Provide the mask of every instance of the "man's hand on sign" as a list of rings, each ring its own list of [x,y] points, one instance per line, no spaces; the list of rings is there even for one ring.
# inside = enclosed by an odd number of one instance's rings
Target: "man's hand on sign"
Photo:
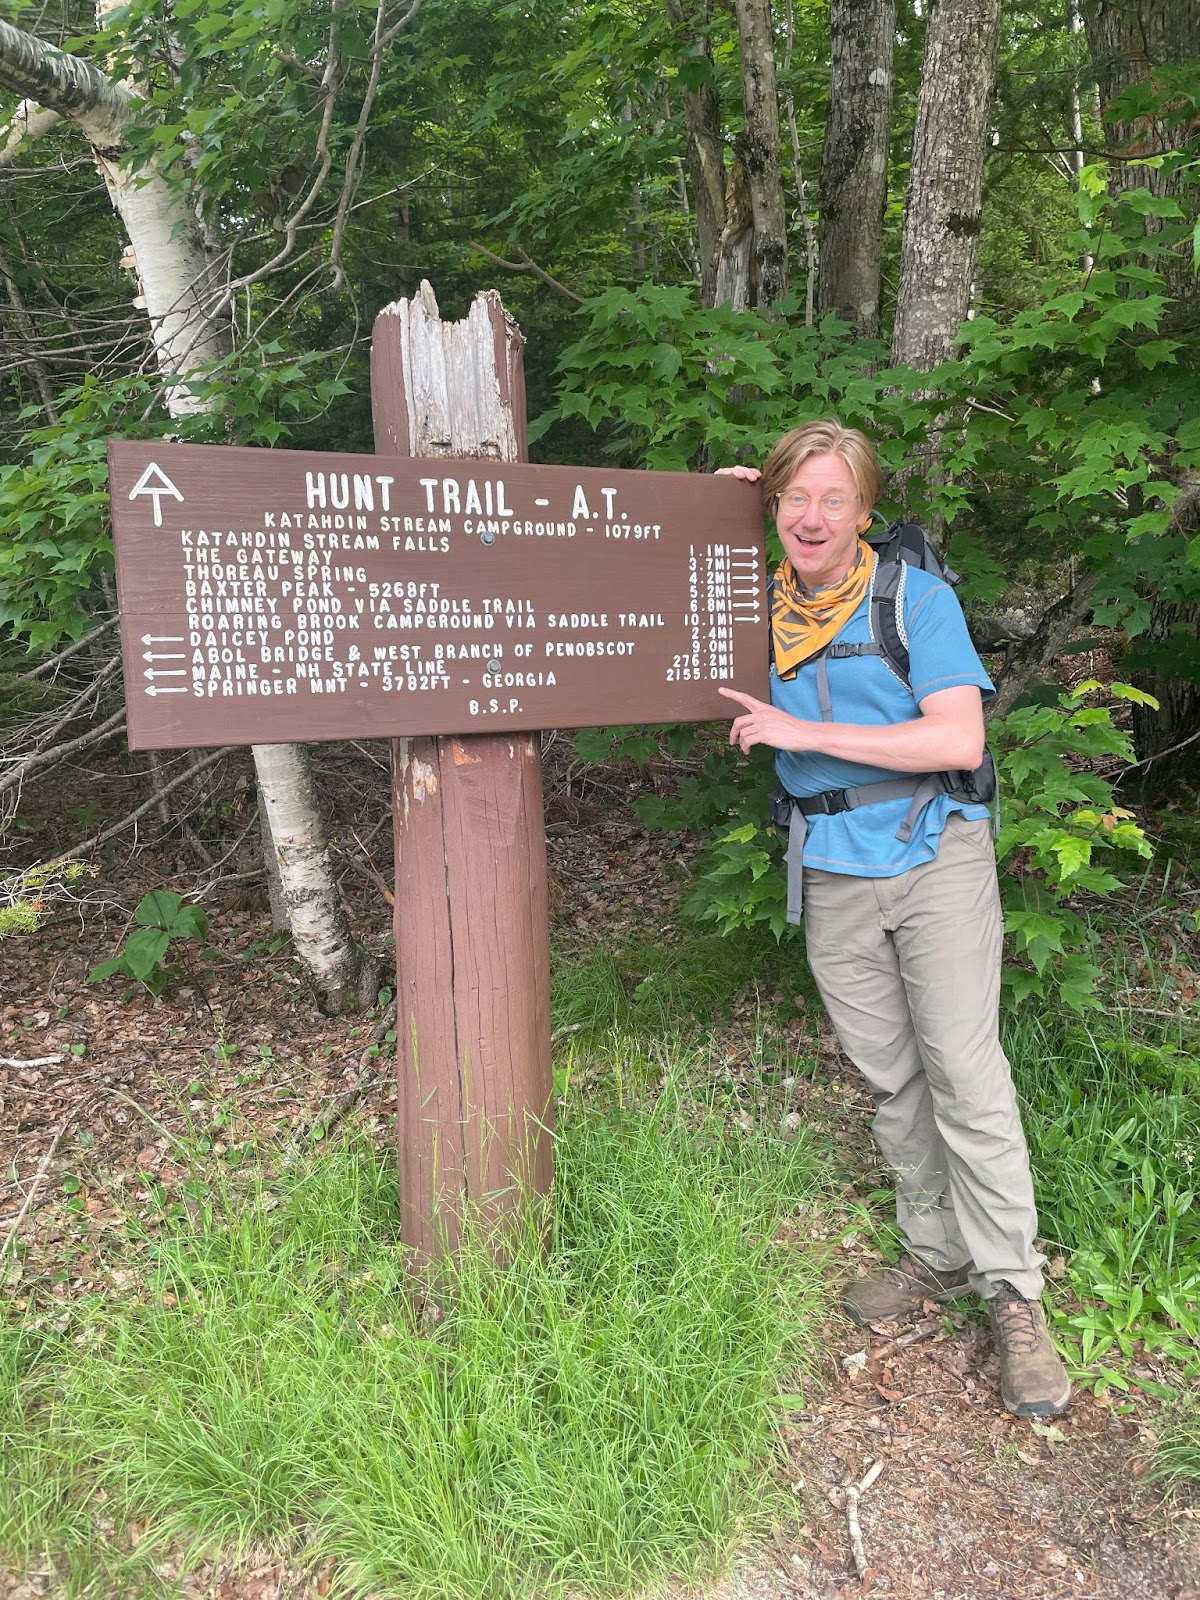
[[[739,745],[744,754],[756,745],[765,744],[777,750],[802,751],[814,749],[813,736],[819,729],[819,725],[799,720],[771,705],[745,693],[721,686],[718,691],[722,696],[734,700],[745,708],[745,714],[737,716],[732,723],[729,738],[730,745]]]
[[[730,475],[747,482],[757,482],[762,476],[761,470],[753,466],[739,464],[734,466],[715,469],[714,475]]]

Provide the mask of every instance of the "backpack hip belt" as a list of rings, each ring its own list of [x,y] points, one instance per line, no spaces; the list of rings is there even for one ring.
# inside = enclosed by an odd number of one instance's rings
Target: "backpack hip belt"
[[[921,774],[796,797],[779,785],[768,796],[773,825],[788,833],[786,921],[798,926],[803,915],[803,852],[808,830],[808,818],[817,815],[836,815],[865,806],[906,798],[911,802],[895,837],[907,843],[921,811],[933,799],[944,793],[969,804],[989,804],[997,795],[996,772],[990,753],[985,752],[983,764],[972,772],[944,772]],[[992,819],[993,837],[999,832],[999,809],[996,805]]]

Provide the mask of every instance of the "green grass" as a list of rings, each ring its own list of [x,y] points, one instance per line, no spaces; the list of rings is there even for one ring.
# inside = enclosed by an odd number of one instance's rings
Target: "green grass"
[[[770,1501],[773,1399],[819,1347],[826,1292],[816,1255],[772,1243],[779,1221],[811,1206],[827,1180],[823,1155],[805,1138],[794,1143],[685,1111],[669,1089],[655,1105],[569,1114],[558,1136],[556,1188],[546,1251],[535,1212],[501,1265],[474,1239],[436,1285],[440,1321],[422,1314],[400,1259],[392,1162],[359,1141],[319,1150],[305,1168],[216,1196],[200,1224],[182,1225],[155,1245],[133,1291],[80,1306],[59,1325],[40,1318],[0,1327],[0,1551],[19,1569],[51,1554],[77,1593],[123,1594],[132,1582],[123,1533],[133,1519],[147,1526],[137,1571],[150,1584],[148,1556],[170,1548],[231,1559],[257,1545],[337,1559],[341,1593],[403,1593],[408,1600],[615,1592],[672,1572],[690,1577],[718,1566]]]
[[[1087,1021],[1026,1007],[1009,1018],[1006,1041],[1023,1105],[1043,1236],[1061,1246],[1067,1261],[1067,1281],[1083,1305],[1056,1313],[1059,1331],[1075,1344],[1079,1366],[1096,1386],[1128,1386],[1120,1366],[1143,1347],[1176,1363],[1185,1377],[1200,1375],[1200,1208],[1195,1201],[1200,1175],[1200,1051],[1185,1027],[1116,1012]]]
[[[1164,1411],[1158,1423],[1158,1435],[1152,1472],[1157,1479],[1173,1488],[1190,1487],[1194,1493],[1200,1482],[1200,1405],[1193,1391],[1180,1395],[1176,1401]]]
[[[583,957],[556,959],[551,1003],[554,1029],[569,1029],[587,1050],[607,1054],[613,1034],[646,1045],[665,1037],[677,1037],[682,1030],[706,1032],[753,996],[780,995],[773,1008],[782,1022],[795,1017],[798,996],[811,997],[816,991],[796,944],[781,946],[765,926],[756,926],[731,937],[690,928],[672,938],[629,940],[620,945],[599,945]]]

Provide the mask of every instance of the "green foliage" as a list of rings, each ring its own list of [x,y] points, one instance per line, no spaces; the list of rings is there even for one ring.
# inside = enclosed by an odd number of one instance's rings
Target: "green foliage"
[[[173,891],[158,890],[146,893],[133,914],[138,926],[124,941],[116,955],[98,964],[88,975],[88,982],[95,982],[120,974],[133,978],[154,995],[160,994],[177,967],[162,964],[173,942],[188,939],[203,941],[207,937],[209,924],[207,914],[197,904],[184,904],[180,895]]]
[[[17,934],[36,932],[48,914],[52,901],[69,885],[77,884],[82,878],[92,875],[96,869],[88,864],[76,861],[62,864],[52,869],[34,867],[0,882],[0,895],[4,901],[0,906],[0,939]]]
[[[1073,258],[1049,276],[1040,299],[1005,322],[980,314],[962,327],[962,355],[928,375],[887,367],[885,348],[854,339],[834,318],[806,327],[795,299],[781,303],[779,320],[699,307],[691,290],[661,285],[609,290],[588,304],[588,327],[562,357],[560,401],[534,428],[577,417],[612,440],[626,461],[678,471],[710,461],[759,460],[776,437],[796,423],[832,413],[878,439],[884,469],[918,469],[905,483],[906,514],[925,520],[936,511],[954,528],[950,559],[965,573],[965,600],[995,598],[1014,559],[1074,560],[1101,572],[1099,624],[1139,635],[1150,619],[1147,579],[1168,600],[1200,596],[1200,568],[1170,514],[1181,476],[1200,470],[1200,432],[1193,414],[1199,363],[1195,344],[1161,335],[1172,306],[1162,276],[1180,246],[1179,205],[1139,188],[1110,197],[1100,168],[1085,168],[1073,199],[1079,224],[1068,240]],[[922,468],[922,449],[936,424],[946,444],[946,476],[935,483]],[[1163,224],[1149,241],[1144,231],[1148,214]],[[885,498],[887,515],[901,507]]]
[[[0,939],[16,934],[34,932],[40,924],[44,913],[42,906],[35,900],[25,900],[0,907]]]
[[[1194,1035],[1140,1020],[1120,1008],[1085,1025],[1051,1009],[1022,1007],[1010,1014],[1005,1042],[1024,1107],[1042,1234],[1064,1252],[1067,1282],[1080,1303],[1054,1310],[1058,1331],[1075,1353],[1078,1377],[1099,1389],[1129,1386],[1122,1367],[1145,1349],[1179,1366],[1185,1375],[1200,1376],[1200,1210],[1195,1203],[1200,1127],[1196,1094],[1200,1081]]]
[[[1116,805],[1112,783],[1087,765],[1111,756],[1127,764],[1133,757],[1128,737],[1114,725],[1109,705],[1091,704],[1102,686],[1091,680],[1059,698],[1056,705],[1018,708],[988,729],[1001,781],[1001,828],[997,851],[1001,864],[1006,929],[1018,954],[1024,956],[1031,967],[1009,967],[1004,975],[1010,1000],[1017,1005],[1029,994],[1045,995],[1050,987],[1074,1010],[1100,1003],[1093,988],[1100,969],[1089,959],[1096,937],[1069,902],[1080,893],[1103,897],[1121,885],[1111,869],[1122,852],[1149,858],[1153,849],[1129,812]],[[1111,692],[1119,699],[1150,699],[1128,685],[1114,683]]]
[[[568,1115],[557,1135],[554,1216],[529,1213],[500,1261],[480,1229],[423,1293],[400,1246],[393,1163],[367,1141],[326,1145],[308,1161],[254,1187],[200,1194],[198,1222],[167,1223],[152,1252],[120,1262],[132,1285],[76,1307],[62,1336],[41,1320],[0,1324],[0,1550],[16,1566],[46,1551],[94,1581],[112,1546],[103,1529],[144,1523],[143,1560],[181,1551],[188,1570],[208,1551],[229,1560],[262,1543],[336,1561],[344,1594],[402,1593],[427,1600],[622,1592],[673,1572],[690,1577],[715,1566],[772,1499],[773,1399],[816,1359],[825,1294],[815,1256],[775,1244],[779,1222],[811,1206],[827,1176],[809,1141],[743,1131],[681,1106],[669,1091],[654,1105]]]
[[[913,467],[937,418],[948,446],[944,482],[917,475],[906,482],[908,515],[942,514],[954,529],[949,557],[964,574],[963,599],[969,604],[998,599],[1014,560],[1071,560],[1099,571],[1097,625],[1137,637],[1149,627],[1151,594],[1183,603],[1200,598],[1200,562],[1170,517],[1179,478],[1200,469],[1200,432],[1194,420],[1196,350],[1159,332],[1170,305],[1159,268],[1180,248],[1181,208],[1141,188],[1110,197],[1100,168],[1085,168],[1073,198],[1077,227],[1038,301],[1003,323],[982,314],[963,327],[961,356],[928,375],[887,368],[883,349],[853,340],[833,318],[806,328],[794,302],[783,302],[781,321],[700,308],[686,290],[658,285],[610,290],[590,304],[588,329],[564,355],[558,417],[578,417],[612,437],[627,458],[667,470],[761,455],[780,433],[799,422],[831,413],[877,438],[885,467]],[[1073,1008],[1093,1002],[1092,937],[1070,902],[1074,893],[1111,893],[1117,852],[1149,853],[1149,845],[1088,762],[1133,759],[1107,708],[1085,702],[1091,686],[1059,704],[1022,709],[991,729],[1003,773],[1006,918],[1017,949],[1030,963],[1007,974],[1012,998],[1052,988]],[[666,826],[718,827],[688,907],[728,931],[761,923],[784,935],[785,886],[761,794],[767,784],[719,755],[676,801],[643,801],[644,820]],[[1139,663],[1200,678],[1200,654],[1193,634],[1180,630],[1164,640],[1140,641]],[[1163,224],[1148,242],[1146,217]],[[1137,700],[1137,691],[1117,685],[1117,696]]]

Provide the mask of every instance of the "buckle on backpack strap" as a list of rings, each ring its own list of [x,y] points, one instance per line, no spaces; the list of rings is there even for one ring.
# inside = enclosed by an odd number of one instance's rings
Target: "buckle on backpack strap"
[[[804,797],[799,803],[804,816],[823,815],[838,815],[851,808],[844,789],[836,789]]]

